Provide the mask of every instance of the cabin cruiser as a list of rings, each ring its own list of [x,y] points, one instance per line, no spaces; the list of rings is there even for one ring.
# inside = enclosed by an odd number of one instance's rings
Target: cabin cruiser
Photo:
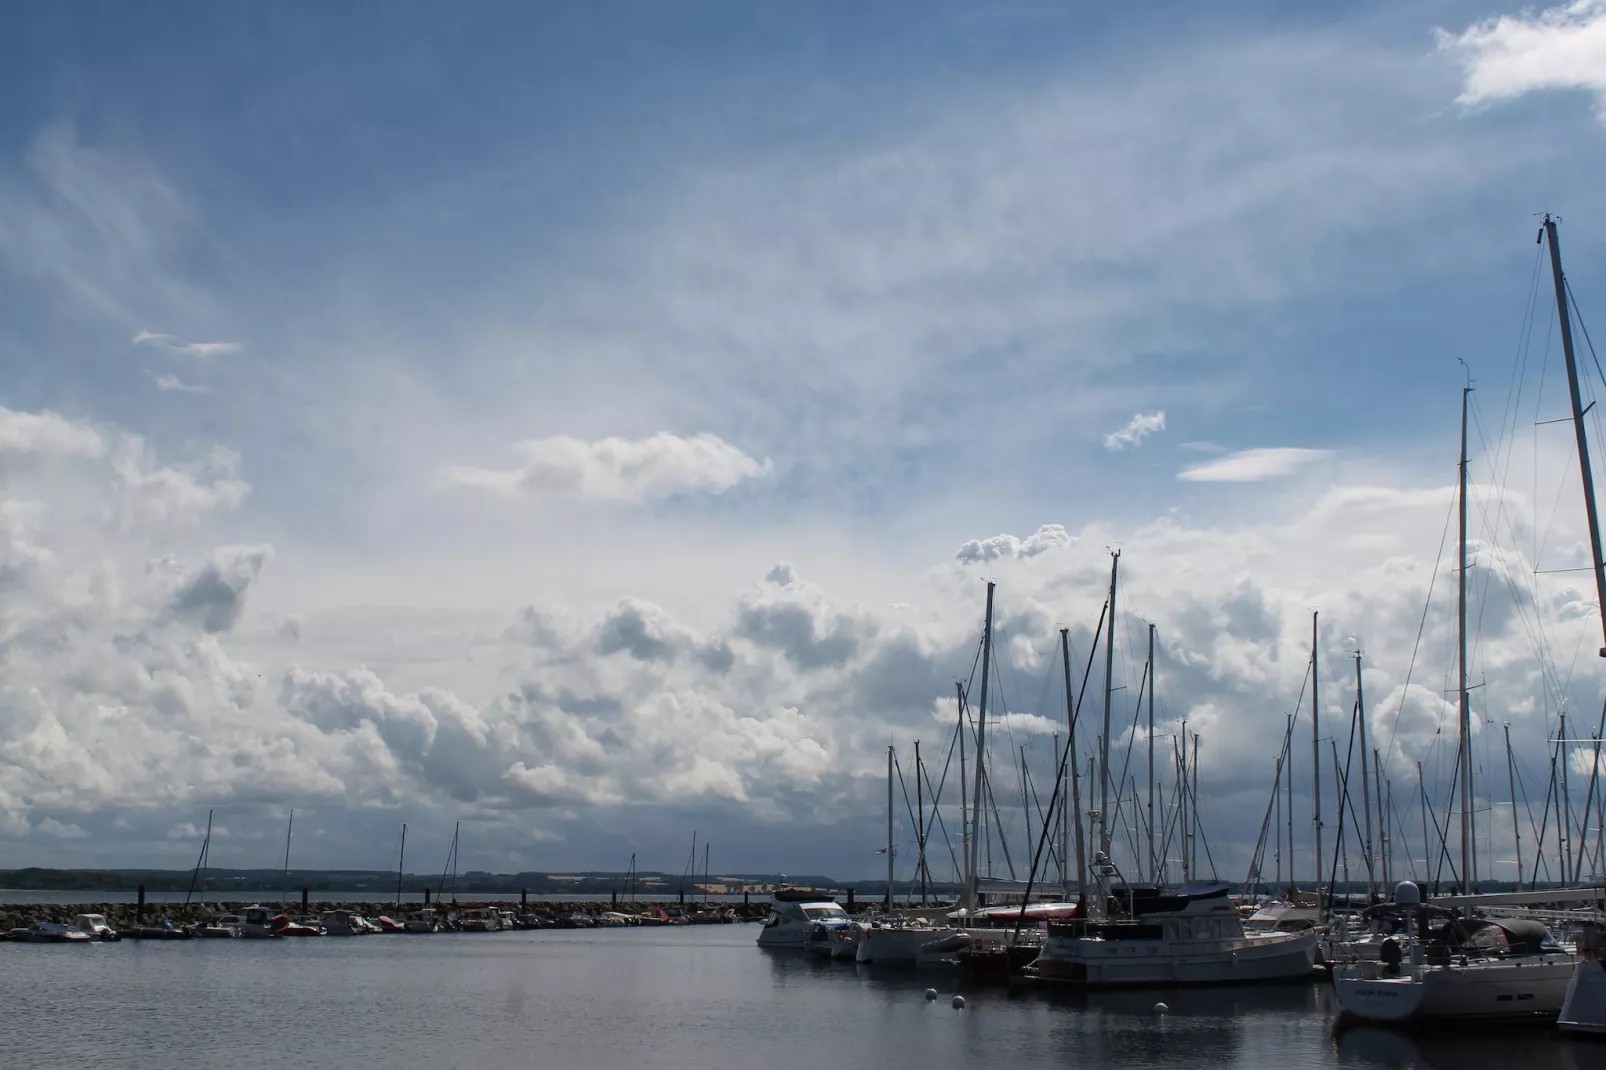
[[[499,932],[503,927],[501,915],[496,909],[486,909],[465,911],[459,914],[459,925],[462,932]]]
[[[110,927],[105,916],[101,914],[79,914],[74,917],[71,927],[89,935],[91,939],[105,941],[115,941],[120,939],[120,934],[114,929]]]
[[[200,922],[193,926],[191,930],[194,936],[201,938],[239,938],[245,920],[240,915],[227,915],[212,920]]]
[[[281,937],[282,923],[288,920],[278,911],[258,905],[254,905],[246,908],[240,928],[240,935],[245,938],[257,939]]]
[[[803,949],[807,944],[811,931],[845,928],[851,924],[848,915],[830,894],[803,889],[780,888],[773,895],[771,913],[763,924],[757,939],[757,946],[778,949]]]
[[[1356,1017],[1377,1021],[1553,1019],[1559,1015],[1574,973],[1575,957],[1556,942],[1542,922],[1532,918],[1472,918],[1465,915],[1470,906],[1459,909],[1421,903],[1419,888],[1405,881],[1396,889],[1395,902],[1369,908],[1363,913],[1373,918],[1391,914],[1398,918],[1399,934],[1382,939],[1377,958],[1335,963],[1332,970],[1335,995],[1345,1010]]]
[[[441,922],[439,916],[435,910],[427,908],[407,914],[403,922],[404,931],[410,933],[435,933],[441,931]]]
[[[378,931],[377,927],[371,925],[361,916],[350,911],[337,909],[325,912],[319,919],[319,924],[328,936],[351,936],[366,935]]]
[[[189,930],[174,925],[169,917],[163,916],[159,924],[140,924],[135,927],[131,935],[135,938],[143,940],[186,940],[192,938],[192,934]]]
[[[93,939],[87,932],[67,927],[55,922],[41,921],[27,928],[13,931],[16,939],[22,942],[39,943],[88,943]]]
[[[1047,937],[1034,963],[1023,972],[1036,980],[1086,986],[1214,984],[1309,979],[1313,972],[1318,936],[1317,932],[1246,932],[1240,914],[1228,896],[1227,884],[1187,886],[1168,894],[1156,888],[1130,887],[1116,891],[1110,918],[1049,922]]]

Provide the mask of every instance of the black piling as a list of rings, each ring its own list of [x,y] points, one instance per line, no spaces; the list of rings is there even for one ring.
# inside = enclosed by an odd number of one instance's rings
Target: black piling
[[[426,907],[431,903],[431,890],[426,887],[423,891],[423,902]]]
[[[308,911],[310,897],[308,888],[304,887],[301,891],[301,904],[303,912]]]
[[[145,918],[146,908],[146,889],[145,885],[141,884],[137,888],[137,907],[136,916],[139,921],[143,922]]]
[[[618,904],[618,893],[615,889],[611,894],[611,902],[613,907],[617,908]]]
[[[847,895],[846,912],[850,914],[856,913],[855,904],[855,890],[851,887],[847,889]]]
[[[521,907],[528,907],[528,893],[527,889],[521,889]]]
[[[749,894],[748,890],[744,889],[743,894],[743,901],[744,907],[750,904]]]

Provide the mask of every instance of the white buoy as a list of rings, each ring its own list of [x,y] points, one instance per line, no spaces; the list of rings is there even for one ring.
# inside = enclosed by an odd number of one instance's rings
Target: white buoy
[[[964,1008],[966,1002],[963,996],[959,995],[955,995],[952,999],[951,1004],[953,1008],[958,1009]]]
[[[1155,1005],[1154,1010],[1156,1014],[1164,1015],[1168,1013],[1169,1009],[1167,1004],[1163,1002],[1160,1002]]]
[[[925,998],[929,1001],[933,1001],[937,999],[939,994],[935,988],[928,988],[925,992]]]

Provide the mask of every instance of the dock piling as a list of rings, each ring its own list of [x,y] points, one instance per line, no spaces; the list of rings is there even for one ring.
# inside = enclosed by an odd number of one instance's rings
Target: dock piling
[[[140,884],[137,888],[137,917],[139,921],[144,922],[146,911],[146,888],[144,884]]]
[[[308,888],[304,887],[301,890],[301,906],[304,913],[308,911],[309,907],[309,901],[310,897]]]

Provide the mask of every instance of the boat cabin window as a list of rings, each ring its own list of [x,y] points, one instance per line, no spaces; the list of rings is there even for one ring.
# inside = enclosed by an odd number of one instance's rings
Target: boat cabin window
[[[821,920],[847,918],[846,912],[841,907],[834,904],[804,906],[803,911],[812,920]]]

